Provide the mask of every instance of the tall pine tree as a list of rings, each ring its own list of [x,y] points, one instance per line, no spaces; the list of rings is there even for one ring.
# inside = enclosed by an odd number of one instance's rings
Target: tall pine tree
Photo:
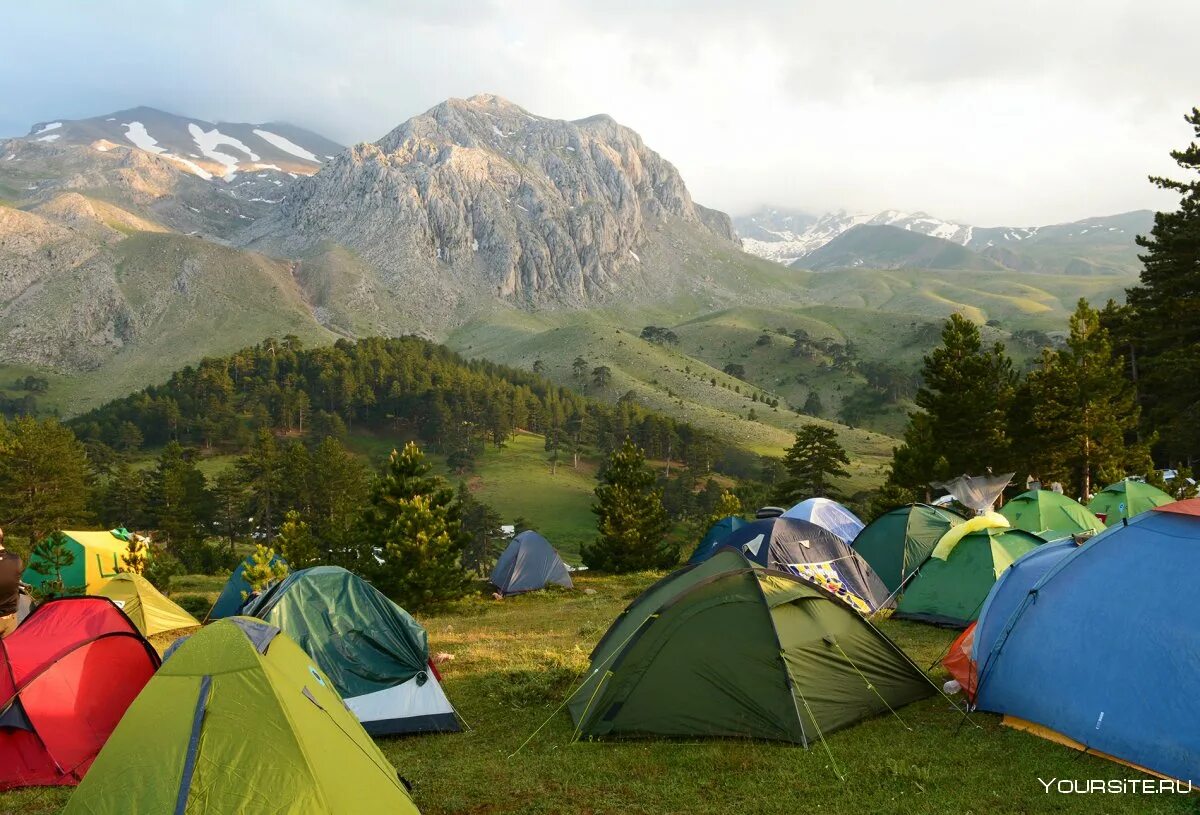
[[[1061,481],[1077,496],[1090,497],[1096,484],[1113,482],[1129,474],[1144,473],[1151,468],[1147,449],[1135,440],[1139,414],[1131,384],[1124,378],[1123,361],[1114,354],[1112,340],[1100,321],[1100,314],[1081,299],[1070,321],[1070,335],[1066,349],[1044,352],[1040,367],[1031,372],[1021,390],[1021,401],[1032,407],[1026,425],[1017,436],[1023,440],[1023,458],[1031,472],[1045,482]]]
[[[1152,176],[1151,181],[1158,187],[1181,194],[1177,211],[1156,213],[1151,236],[1138,236],[1138,244],[1147,251],[1140,257],[1144,265],[1139,286],[1128,290],[1128,302],[1133,314],[1127,322],[1132,331],[1134,347],[1130,372],[1136,383],[1149,427],[1160,433],[1160,451],[1168,461],[1192,462],[1200,457],[1200,144],[1194,142],[1169,154],[1191,178],[1181,181]],[[1200,109],[1195,108],[1184,118],[1200,140]]]
[[[622,446],[611,454],[600,475],[601,482],[595,490],[597,500],[592,509],[597,516],[599,536],[593,544],[582,548],[582,560],[590,568],[614,572],[626,572],[672,567],[678,562],[678,548],[665,540],[669,525],[668,515],[663,505],[662,491],[656,485],[655,475],[646,464],[644,452],[627,437]]]
[[[790,505],[811,497],[839,498],[831,483],[834,478],[846,479],[850,473],[844,467],[850,463],[847,453],[838,440],[836,431],[832,428],[815,424],[803,426],[797,433],[793,445],[785,452],[784,463],[789,477],[784,481],[778,498]]]
[[[944,325],[941,345],[924,358],[921,387],[914,398],[919,409],[911,414],[902,445],[895,450],[889,483],[923,492],[929,480],[967,473],[980,474],[989,467],[998,472],[1011,465],[1012,455],[1008,426],[1017,379],[1012,362],[1001,343],[985,347],[978,326],[956,312]]]
[[[417,445],[410,442],[399,452],[393,451],[384,471],[375,484],[370,506],[364,518],[365,542],[378,549],[383,563],[374,570],[378,586],[408,609],[432,609],[461,597],[470,589],[470,577],[461,564],[463,555],[472,540],[462,527],[459,505],[452,491],[443,480],[431,474],[431,466]]]

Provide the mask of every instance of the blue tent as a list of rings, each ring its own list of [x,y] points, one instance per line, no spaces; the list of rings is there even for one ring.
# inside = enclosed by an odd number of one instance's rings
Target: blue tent
[[[843,505],[826,498],[809,498],[788,509],[782,516],[786,518],[796,518],[814,523],[832,532],[847,543],[852,543],[865,527],[864,522]]]
[[[1053,551],[1044,562],[1026,557],[1031,577],[1042,566],[1049,566],[1030,586],[1027,578],[1014,578],[1010,588],[996,587],[980,624],[982,635],[975,654],[979,677],[976,707],[1032,724],[1045,735],[1074,742],[1090,750],[1177,779],[1200,784],[1200,636],[1196,623],[1195,582],[1200,570],[1200,518],[1180,502],[1138,516],[1053,559]]]
[[[535,531],[527,530],[515,536],[498,559],[489,580],[503,596],[543,589],[549,584],[556,584],[565,588],[573,588],[573,583],[568,569],[558,553],[548,541]]]
[[[205,620],[207,622],[237,615],[245,601],[243,595],[249,593],[250,587],[243,577],[244,570],[252,559],[248,557],[234,569]],[[283,562],[282,558],[277,555],[272,558],[272,563]]]
[[[974,636],[971,658],[978,665],[982,664],[979,660],[986,660],[992,646],[1005,630],[1007,625],[1017,611],[1022,610],[1024,604],[1035,600],[1038,595],[1030,593],[1036,584],[1055,566],[1078,547],[1073,539],[1066,539],[1037,547],[1014,561],[1010,567],[1004,571],[994,585],[980,609]]]
[[[747,525],[749,522],[738,516],[728,516],[719,520],[711,526],[688,560],[690,566],[704,561],[711,557],[722,545],[725,538],[735,531]]]

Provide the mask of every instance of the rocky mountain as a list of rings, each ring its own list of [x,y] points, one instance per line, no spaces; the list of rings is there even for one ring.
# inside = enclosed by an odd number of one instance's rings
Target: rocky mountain
[[[793,262],[792,266],[819,271],[860,268],[888,270],[899,269],[986,270],[1003,270],[1002,265],[952,241],[895,226],[880,224],[858,224],[843,232],[825,244]]]
[[[797,262],[859,225],[889,226],[959,244],[1003,267],[1011,270],[1046,273],[1091,274],[1127,273],[1138,268],[1135,235],[1149,232],[1154,215],[1146,209],[1052,226],[1030,227],[977,227],[939,219],[925,213],[907,213],[895,210],[863,214],[835,212],[816,217],[800,212],[774,208],[734,219],[746,251],[778,262],[811,268],[809,261]],[[863,235],[859,235],[854,246],[863,251]],[[879,246],[880,256],[886,256],[890,248]],[[888,236],[886,230],[875,234]]]
[[[295,181],[274,213],[249,226],[239,241],[250,248],[300,259],[302,264],[321,268],[328,287],[352,287],[350,295],[366,301],[399,296],[437,323],[496,300],[522,307],[585,306],[620,297],[660,296],[697,285],[676,272],[681,256],[669,247],[677,237],[738,248],[729,216],[695,204],[677,170],[631,131],[603,114],[572,122],[539,117],[498,96],[482,95],[465,99],[451,99],[402,124],[376,143],[360,144],[337,156],[313,176]],[[333,253],[354,258],[353,282],[341,279]]]

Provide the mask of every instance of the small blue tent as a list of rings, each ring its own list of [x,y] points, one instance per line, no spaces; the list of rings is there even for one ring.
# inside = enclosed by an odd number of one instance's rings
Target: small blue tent
[[[1000,713],[1049,737],[1066,740],[1132,765],[1184,781],[1200,783],[1200,641],[1200,630],[1195,623],[1195,580],[1200,571],[1200,502],[1195,499],[1154,509],[1109,530],[1066,553],[1026,590],[1018,582],[994,592],[975,654],[979,677],[976,704],[979,709]]]
[[[207,622],[237,615],[245,601],[244,595],[249,593],[250,587],[243,577],[244,570],[252,560],[248,557],[237,566],[231,574],[205,620]],[[274,563],[284,561],[281,557],[277,555],[270,561]]]
[[[556,584],[565,588],[574,588],[568,568],[552,545],[536,531],[526,530],[515,536],[498,559],[489,580],[503,596],[543,589],[550,584]]]
[[[721,547],[725,538],[742,527],[746,526],[749,522],[738,516],[728,516],[719,520],[711,526],[688,560],[689,566],[705,561],[718,551]]]

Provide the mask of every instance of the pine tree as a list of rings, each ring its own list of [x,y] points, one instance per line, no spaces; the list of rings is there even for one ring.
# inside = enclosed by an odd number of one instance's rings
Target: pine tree
[[[911,414],[902,445],[895,450],[889,480],[891,484],[923,492],[930,480],[968,473],[979,474],[990,468],[998,472],[1011,465],[1012,453],[1008,428],[1017,379],[1011,360],[1000,343],[985,348],[978,326],[955,312],[943,327],[941,345],[924,358],[921,387],[914,398],[919,409]]]
[[[790,504],[812,497],[836,498],[837,494],[830,483],[833,478],[847,478],[849,474],[844,465],[850,464],[847,453],[838,440],[836,431],[832,428],[810,423],[797,432],[793,445],[785,452],[784,463],[789,478],[784,482],[779,498]]]
[[[591,510],[597,515],[599,536],[592,546],[583,546],[582,553],[583,562],[590,568],[618,573],[671,567],[678,562],[678,548],[665,540],[670,521],[663,506],[662,492],[656,485],[655,475],[646,464],[644,452],[627,437],[622,446],[611,454],[600,475],[601,481],[595,491],[597,499]]]
[[[1044,481],[1061,481],[1076,495],[1091,496],[1095,484],[1115,481],[1131,473],[1140,473],[1152,468],[1147,449],[1136,441],[1139,412],[1130,383],[1123,376],[1124,362],[1116,356],[1108,332],[1101,326],[1099,313],[1081,299],[1070,321],[1070,335],[1066,348],[1058,351],[1045,350],[1039,368],[1031,372],[1022,391],[1022,401],[1031,407],[1031,414],[1019,437],[1025,439],[1025,458],[1030,470]]]
[[[280,554],[292,569],[303,569],[318,565],[320,558],[316,540],[307,524],[303,519],[299,511],[293,509],[287,512],[281,525],[276,540]]]
[[[278,558],[276,551],[272,548],[258,543],[243,570],[242,577],[249,587],[250,592],[243,592],[242,600],[246,600],[249,596],[260,593],[274,583],[287,577],[290,572],[289,564]]]
[[[0,523],[13,537],[22,537],[31,543],[41,540],[54,531],[89,519],[88,505],[92,479],[85,449],[70,430],[53,419],[40,420],[29,417],[21,417],[8,424],[0,417],[0,500]]]
[[[393,451],[385,470],[376,483],[364,522],[364,538],[380,549],[379,555],[384,562],[375,570],[378,586],[408,609],[425,609],[437,607],[464,596],[470,587],[470,578],[462,565],[462,556],[470,542],[470,535],[462,529],[460,510],[453,493],[440,478],[431,475],[431,466],[417,445],[410,442],[399,452]]]
[[[261,530],[268,545],[272,543],[280,513],[281,493],[284,489],[282,458],[273,434],[269,430],[263,429],[257,433],[253,444],[246,454],[239,458],[236,466],[248,491],[250,507],[256,528]]]
[[[824,412],[824,406],[820,394],[814,390],[810,390],[802,410],[804,414],[815,417],[821,417]]]
[[[60,531],[55,531],[32,548],[30,563],[31,567],[40,574],[48,576],[53,575],[52,579],[43,582],[40,591],[44,596],[54,596],[83,593],[85,587],[65,585],[62,571],[75,563],[75,555],[70,549],[67,537]]]
[[[1140,285],[1128,291],[1133,351],[1130,369],[1144,407],[1148,426],[1158,431],[1161,441],[1158,447],[1165,459],[1191,461],[1200,458],[1200,174],[1200,144],[1193,142],[1183,149],[1170,152],[1173,160],[1192,177],[1186,182],[1153,176],[1152,184],[1181,195],[1178,210],[1157,213],[1150,237],[1138,236],[1138,244],[1145,249]],[[1184,118],[1200,141],[1200,109],[1195,108]]]
[[[178,442],[169,442],[164,448],[152,477],[150,493],[155,525],[175,549],[201,539],[211,520],[213,507],[206,480],[192,458]]]
[[[122,554],[117,571],[121,573],[143,574],[147,568],[149,550],[146,541],[136,535],[130,535],[127,541],[125,550]]]
[[[461,508],[463,529],[470,535],[471,541],[464,552],[462,561],[464,568],[481,576],[486,576],[491,570],[503,549],[504,541],[501,531],[502,519],[499,513],[490,505],[472,495],[465,482],[458,486],[457,500]]]

